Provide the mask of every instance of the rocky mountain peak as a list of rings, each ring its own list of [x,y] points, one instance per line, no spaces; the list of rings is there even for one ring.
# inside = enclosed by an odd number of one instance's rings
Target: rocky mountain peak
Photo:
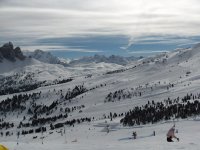
[[[5,43],[3,46],[3,48],[7,48],[12,49],[14,48],[14,46],[12,42],[7,42],[9,43]]]
[[[21,47],[16,47],[14,50],[14,46],[12,42],[7,42],[9,43],[5,43],[1,48],[0,46],[0,61],[3,61],[1,60],[6,59],[10,61],[15,62],[16,60],[16,58],[22,60],[26,59],[25,58],[25,57],[22,52],[20,48]]]

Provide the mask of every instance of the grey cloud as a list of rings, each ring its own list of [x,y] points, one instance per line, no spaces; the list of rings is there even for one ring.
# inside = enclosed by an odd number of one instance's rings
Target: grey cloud
[[[156,0],[151,0],[139,1],[127,0],[123,1],[119,0],[59,0],[47,0],[43,1],[39,0],[0,0],[0,18],[1,22],[0,27],[0,32],[1,38],[7,39],[11,38],[23,39],[29,43],[30,43],[40,38],[53,37],[74,37],[92,35],[121,35],[129,37],[129,42],[126,47],[127,48],[136,42],[142,37],[153,35],[192,36],[200,35],[199,24],[200,26],[200,2],[196,0],[176,0],[178,1],[170,0],[166,1]]]

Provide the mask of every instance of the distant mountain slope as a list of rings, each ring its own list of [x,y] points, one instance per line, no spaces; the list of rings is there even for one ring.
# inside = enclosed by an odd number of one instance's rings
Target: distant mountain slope
[[[15,76],[15,74],[23,74],[25,75],[20,78],[24,78],[24,83],[24,84],[28,84],[25,82],[26,80],[26,75],[33,74],[35,75],[31,78],[33,78],[34,82],[48,80],[62,79],[67,78],[71,76],[71,71],[58,63],[60,63],[60,60],[56,57],[53,56],[49,53],[44,52],[39,50],[34,51],[36,52],[31,53],[33,57],[25,57],[19,46],[15,48],[14,47],[13,43],[9,42],[0,47],[0,75],[2,78],[6,78],[8,76]],[[49,63],[44,63],[44,62],[48,62]],[[41,60],[43,61],[38,61]]]
[[[140,56],[140,58],[132,56],[133,57],[124,57],[120,56],[112,55],[111,56],[107,57],[103,55],[93,55],[95,56],[88,57],[84,57],[77,60],[73,60],[68,64],[72,66],[73,65],[85,64],[90,63],[100,63],[102,62],[107,63],[111,63],[121,65],[126,65],[131,62],[137,60],[141,58]]]
[[[24,54],[28,57],[30,57],[45,63],[53,64],[57,64],[66,65],[66,63],[62,61],[58,58],[54,56],[49,52],[47,52],[40,50],[36,50],[32,52],[25,51],[27,52],[24,52]]]
[[[36,50],[33,52],[27,52],[29,51],[24,52],[27,57],[36,59],[36,60],[49,64],[59,64],[64,66],[65,67],[66,67],[72,72],[77,75],[79,74],[80,75],[86,74],[97,73],[108,71],[113,71],[111,70],[119,69],[130,63],[131,63],[141,58],[135,57],[127,57],[117,56],[113,55],[109,57],[107,57],[103,55],[96,55],[89,57],[85,57],[75,60],[71,60],[71,61],[66,59],[60,58],[57,57],[52,55],[50,52],[46,52],[41,50]]]
[[[57,57],[53,56],[50,52],[46,52],[41,50],[36,50],[33,52],[27,52],[27,51],[22,53],[21,49],[18,47],[14,48],[13,44],[11,42],[4,44],[0,49],[0,74],[4,76],[11,75],[11,76],[16,73],[23,72],[25,72],[25,74],[34,73],[35,75],[35,79],[39,81],[45,80],[48,79],[53,80],[59,78],[57,77],[65,78],[64,76],[68,77],[71,76],[85,75],[93,73],[99,73],[113,70],[121,68],[123,66],[113,63],[107,63],[100,61],[94,61],[96,60],[100,60],[100,57],[104,57],[102,56],[98,56],[96,55],[93,60],[85,60],[85,62],[91,62],[89,63],[78,63],[79,61],[77,62],[77,66],[68,64],[67,60],[57,58]],[[119,58],[113,56],[113,59]],[[26,56],[23,55],[25,54]]]

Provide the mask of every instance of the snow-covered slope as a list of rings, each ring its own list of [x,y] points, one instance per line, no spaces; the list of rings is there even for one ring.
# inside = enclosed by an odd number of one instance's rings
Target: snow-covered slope
[[[18,60],[14,61],[16,62],[12,62],[8,60],[6,60],[6,59],[1,62],[3,63],[0,63],[0,69],[1,67],[0,71],[0,74],[13,73],[17,72],[17,71],[26,66],[28,66],[36,63],[37,61],[33,59],[29,59],[27,57],[24,61]]]
[[[73,80],[69,82],[41,87],[21,94],[31,94],[36,93],[36,97],[33,96],[23,101],[20,106],[24,109],[12,107],[13,111],[3,112],[0,118],[7,122],[12,122],[15,126],[6,130],[14,134],[9,136],[0,136],[0,140],[11,149],[39,149],[43,150],[56,148],[61,150],[68,149],[90,149],[94,150],[101,149],[142,149],[187,149],[196,150],[200,148],[199,142],[199,122],[197,118],[199,118],[199,108],[196,114],[190,115],[187,119],[179,118],[175,119],[175,116],[167,119],[163,119],[157,122],[132,126],[124,126],[119,122],[130,110],[137,106],[142,108],[151,101],[155,103],[165,102],[169,99],[173,101],[180,100],[185,100],[185,96],[189,99],[185,103],[180,101],[181,106],[196,103],[200,101],[199,93],[200,83],[200,71],[199,67],[200,55],[200,46],[197,45],[189,49],[178,49],[172,52],[162,54],[152,57],[142,59],[123,67],[118,67],[114,70],[106,70],[98,72],[98,68],[96,68],[98,73],[92,73],[88,75],[83,75],[73,76]],[[180,142],[166,143],[166,133],[170,127],[174,124],[173,118],[180,133],[176,134],[180,137]],[[19,137],[19,146],[16,145],[16,130],[22,132],[22,130],[27,131],[40,128],[41,126],[46,127],[47,131],[27,134]],[[133,131],[137,131],[138,135],[138,139],[134,140],[130,138]],[[4,95],[0,96],[1,102],[8,97],[12,98],[13,95]],[[59,75],[66,74],[60,70],[52,69]],[[54,116],[58,116],[62,114],[67,116],[55,120]],[[20,128],[16,128],[20,123],[28,125]],[[110,132],[106,134],[105,129],[108,125]],[[40,79],[43,77],[52,78],[42,73]],[[118,114],[111,120],[110,114]],[[154,130],[157,136],[151,136]],[[41,118],[37,125],[35,120]],[[60,127],[53,129],[53,127],[60,125]],[[0,132],[6,132],[3,128]],[[88,117],[92,120],[87,121]],[[44,144],[41,144],[43,138]],[[47,68],[46,71],[51,70]],[[169,103],[166,108],[170,106]],[[41,70],[45,70],[43,67]],[[191,110],[187,110],[189,113]],[[44,121],[46,117],[47,121]]]
[[[30,58],[26,58],[24,61],[16,60],[16,62],[11,62],[7,60],[4,60],[0,65],[1,70],[0,71],[1,76],[5,76],[11,75],[22,72],[29,73],[35,73],[37,81],[38,80],[47,79],[51,80],[52,79],[57,79],[61,76],[71,76],[71,71],[68,70],[68,69],[61,65],[56,65],[43,63],[35,59]]]
[[[99,74],[104,73],[108,71],[116,70],[117,69],[121,69],[125,68],[124,66],[111,63],[106,63],[102,62],[98,63],[92,62],[94,63],[79,64],[71,66],[66,67],[71,71],[75,73],[77,74],[75,75],[80,75],[95,74]]]
[[[9,150],[28,150],[26,149],[34,150],[38,149],[43,150],[52,150],[56,149],[60,150],[64,150],[68,149],[73,150],[77,150],[81,149],[86,150],[100,150],[104,149],[109,150],[124,150],[122,149],[131,150],[135,149],[140,150],[167,150],[171,149],[176,150],[184,149],[188,150],[198,150],[200,146],[199,141],[200,140],[199,135],[199,121],[190,120],[186,121],[181,121],[176,124],[179,133],[176,135],[181,138],[180,142],[166,143],[166,134],[167,130],[172,126],[172,122],[168,122],[163,124],[159,124],[151,126],[131,128],[116,127],[113,132],[107,133],[101,131],[104,127],[95,127],[92,123],[90,127],[87,124],[79,125],[75,128],[71,127],[66,130],[66,141],[65,139],[65,135],[61,136],[61,133],[56,133],[49,135],[49,133],[44,133],[45,138],[42,145],[41,139],[35,139],[33,140],[31,136],[20,137],[19,141],[24,141],[19,143],[19,145],[16,145],[16,139],[9,140],[7,139],[1,139],[1,143],[5,145],[11,149]],[[138,137],[136,140],[130,139],[132,131],[136,131],[138,133]],[[152,131],[156,131],[156,136],[152,136]],[[40,137],[39,133],[37,136]]]

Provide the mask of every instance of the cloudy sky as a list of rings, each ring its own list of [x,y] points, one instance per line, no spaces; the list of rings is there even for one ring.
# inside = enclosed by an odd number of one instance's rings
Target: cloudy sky
[[[125,55],[142,55],[172,50],[178,47],[186,47],[191,45],[200,41],[200,0],[43,0],[0,0],[0,44],[9,41],[13,41],[15,45],[21,46],[25,50],[31,50],[38,49],[54,51],[63,55],[63,51],[66,51],[69,57],[76,57],[95,54],[95,53],[112,55],[110,54]]]

